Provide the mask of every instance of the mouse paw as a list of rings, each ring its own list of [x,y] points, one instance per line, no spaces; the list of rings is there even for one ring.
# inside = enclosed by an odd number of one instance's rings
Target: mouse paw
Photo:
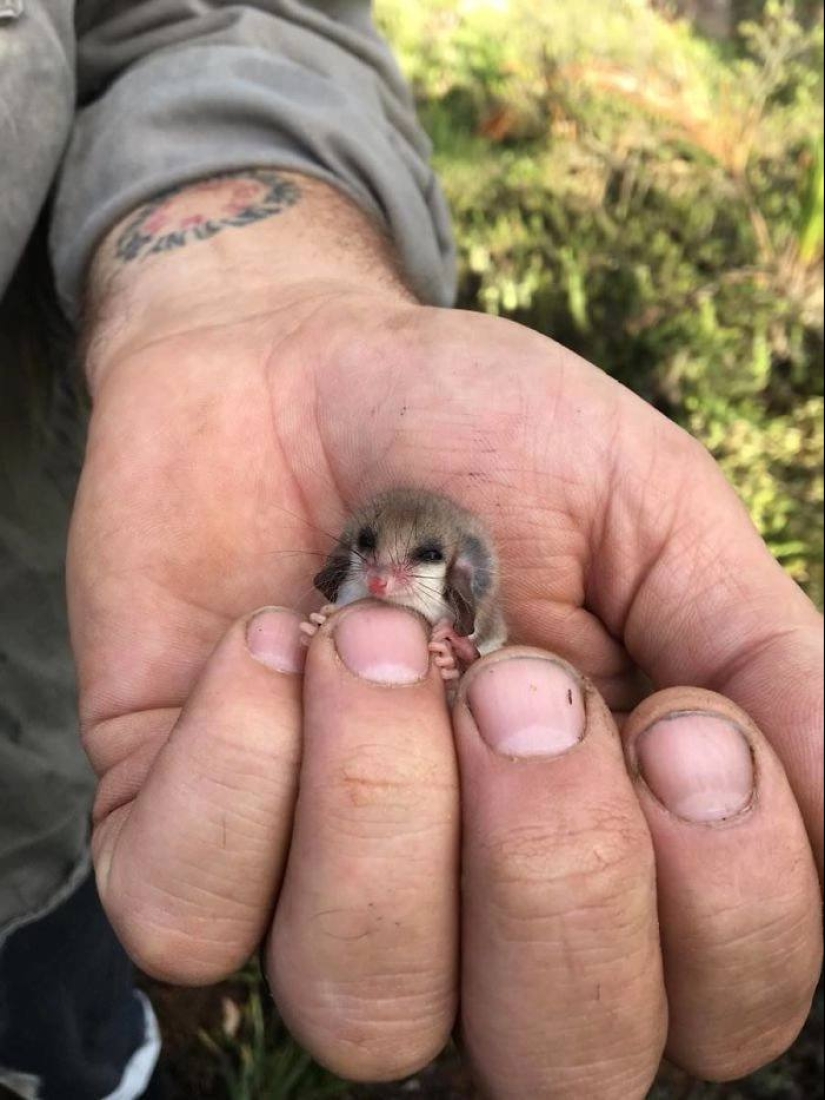
[[[428,649],[434,656],[433,663],[439,668],[442,679],[446,682],[457,679],[460,675],[455,655],[448,641],[430,641]]]
[[[478,650],[469,639],[456,633],[451,622],[445,619],[438,622],[432,631],[429,651],[434,654],[434,663],[441,671],[442,679],[446,682],[457,679],[461,674],[459,663],[465,668],[479,657]]]
[[[320,611],[311,613],[305,621],[301,623],[299,629],[301,633],[301,641],[303,645],[308,646],[311,640],[326,621],[336,610],[335,605],[329,604],[322,607]]]

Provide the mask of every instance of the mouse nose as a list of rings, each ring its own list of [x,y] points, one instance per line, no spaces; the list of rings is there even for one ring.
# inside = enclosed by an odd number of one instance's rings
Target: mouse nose
[[[384,577],[373,574],[369,576],[367,584],[370,594],[377,597],[380,597],[386,594],[388,580]]]

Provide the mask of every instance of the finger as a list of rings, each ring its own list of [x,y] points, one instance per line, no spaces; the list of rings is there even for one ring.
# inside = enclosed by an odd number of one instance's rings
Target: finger
[[[587,600],[615,636],[623,636],[628,650],[658,687],[691,684],[718,691],[738,704],[756,722],[780,756],[800,805],[822,874],[823,833],[822,778],[823,637],[821,619],[810,602],[773,559],[738,498],[704,449],[643,405],[625,402],[625,423],[614,435],[622,451],[612,457],[612,468],[622,474],[608,486],[609,504],[593,554],[599,565],[592,572]]]
[[[93,849],[101,898],[118,935],[139,967],[158,978],[179,983],[205,984],[226,977],[254,952],[268,925],[287,850],[296,792],[300,744],[302,646],[298,642],[300,618],[288,610],[266,609],[247,620],[235,623],[212,654],[180,716],[135,796],[122,802],[124,778],[116,768],[102,779],[97,804]]]
[[[597,1097],[601,1100],[632,1100],[645,1096],[658,1067],[666,1033],[666,1009],[658,940],[652,844],[626,771],[616,727],[601,697],[566,664],[538,650],[512,648],[480,661],[464,676],[454,714],[461,776],[463,813],[462,1036],[480,1077],[496,1100]]]
[[[440,675],[429,663],[426,633],[418,617],[400,609],[366,603],[343,609],[322,629],[310,647],[305,678],[304,751],[294,829],[287,870],[267,955],[267,971],[278,1007],[294,1035],[318,1060],[348,1079],[388,1079],[409,1074],[431,1060],[447,1042],[456,1011],[458,852],[458,790],[451,726]]]
[[[716,694],[689,688],[670,690],[649,698],[628,720],[623,730],[629,762],[656,850],[661,932],[670,1014],[668,1057],[694,1075],[706,1079],[725,1080],[747,1075],[781,1054],[794,1040],[808,1015],[821,964],[821,917],[816,870],[799,811],[781,765],[759,731],[738,707]]]

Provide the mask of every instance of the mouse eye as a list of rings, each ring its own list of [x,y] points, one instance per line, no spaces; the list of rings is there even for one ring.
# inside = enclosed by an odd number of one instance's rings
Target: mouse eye
[[[369,527],[364,527],[359,531],[356,542],[359,550],[363,552],[370,552],[376,549],[377,542],[375,533],[373,529]]]
[[[442,549],[438,546],[434,544],[429,544],[418,547],[414,552],[413,555],[414,560],[421,562],[432,563],[440,562],[444,561],[444,555]]]

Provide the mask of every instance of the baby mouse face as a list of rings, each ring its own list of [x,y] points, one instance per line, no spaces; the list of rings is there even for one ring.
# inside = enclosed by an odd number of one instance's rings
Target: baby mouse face
[[[491,541],[477,520],[459,505],[442,496],[421,490],[395,489],[375,497],[350,518],[320,574],[313,581],[327,599],[339,606],[368,597],[406,606],[422,614],[433,625],[445,619],[454,624],[458,634],[469,635],[477,631],[479,612],[489,606],[494,596],[496,565]]]
[[[350,551],[348,576],[339,590],[336,603],[342,605],[367,597],[383,600],[415,609],[432,623],[449,612],[444,599],[447,581],[448,557],[450,550],[439,537],[414,530],[413,524],[371,525],[367,523],[357,528]]]

